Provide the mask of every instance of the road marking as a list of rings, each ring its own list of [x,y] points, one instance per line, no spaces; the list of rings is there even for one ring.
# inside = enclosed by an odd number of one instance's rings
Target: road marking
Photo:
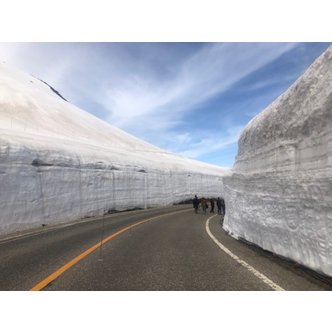
[[[44,288],[53,281],[70,268],[76,264],[97,249],[102,245],[130,229],[144,223],[163,217],[175,214],[184,212],[188,212],[188,208],[184,210],[168,213],[145,219],[134,224],[127,226],[124,228],[109,236],[91,247],[67,263],[47,277],[30,289],[32,291],[38,291]]]
[[[275,283],[263,274],[254,268],[246,262],[245,261],[241,259],[233,253],[226,247],[217,240],[211,232],[209,226],[209,222],[212,218],[216,216],[216,215],[213,216],[207,219],[206,224],[206,230],[208,234],[211,238],[218,246],[218,247],[235,260],[248,270],[274,290],[278,291],[282,291],[286,290],[284,289]]]

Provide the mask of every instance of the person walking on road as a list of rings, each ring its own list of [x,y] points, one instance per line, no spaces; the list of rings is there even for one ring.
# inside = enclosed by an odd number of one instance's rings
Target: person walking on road
[[[215,202],[214,204],[214,199],[212,199],[214,198],[210,199],[211,209],[210,208],[210,213],[214,213],[214,208]]]
[[[203,197],[201,200],[201,206],[204,213],[205,214],[206,214],[207,204],[207,202],[205,198]]]
[[[193,200],[193,206],[195,210],[195,213],[199,212],[198,211],[199,204],[199,200],[196,194]]]
[[[218,197],[217,200],[216,205],[217,203],[218,215],[221,215],[222,203],[220,197]]]
[[[223,198],[221,198],[221,208],[223,215],[224,217],[225,215],[225,202]]]

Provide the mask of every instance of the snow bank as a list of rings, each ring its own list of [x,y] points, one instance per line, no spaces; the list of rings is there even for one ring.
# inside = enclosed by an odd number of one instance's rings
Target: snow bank
[[[26,74],[4,65],[0,66],[0,234],[38,226],[100,215],[109,210],[120,210],[168,205],[190,198],[195,194],[209,196],[220,196],[222,187],[222,177],[228,170],[174,155],[136,138],[100,120],[88,113],[68,103],[46,84]]]
[[[226,209],[224,228],[236,237],[245,239],[263,248],[296,261],[311,268],[332,276],[332,47],[329,47],[289,89],[247,125],[239,140],[239,149],[232,175],[224,177]]]

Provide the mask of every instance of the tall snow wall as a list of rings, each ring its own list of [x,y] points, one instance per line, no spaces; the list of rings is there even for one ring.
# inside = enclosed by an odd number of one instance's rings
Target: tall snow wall
[[[45,224],[52,224],[94,216],[102,215],[105,211],[122,210],[170,205],[191,198],[196,194],[203,196],[220,196],[222,187],[222,177],[227,171],[221,168],[185,158],[169,153],[134,137],[104,122],[63,100],[46,84],[28,75],[0,64],[0,235]]]
[[[223,177],[226,206],[225,229],[238,238],[243,238],[265,249],[286,257],[327,275],[332,276],[332,47],[329,47],[289,89],[247,125],[239,139],[237,159],[231,175]]]

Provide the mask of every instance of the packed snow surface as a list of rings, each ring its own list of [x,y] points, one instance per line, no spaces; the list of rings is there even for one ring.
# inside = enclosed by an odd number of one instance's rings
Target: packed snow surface
[[[332,276],[332,47],[329,47],[289,89],[247,125],[239,140],[239,148],[236,162],[233,168],[233,174],[223,178],[226,204],[226,215],[224,228],[236,237],[245,239],[263,248],[296,261],[311,268]]]
[[[36,78],[1,64],[0,69],[0,221],[0,234],[37,226],[101,215],[106,211],[151,207],[175,203],[190,198],[195,194],[209,196],[220,196],[222,187],[222,177],[228,170],[172,154],[136,138],[114,127],[65,101],[54,89]]]

